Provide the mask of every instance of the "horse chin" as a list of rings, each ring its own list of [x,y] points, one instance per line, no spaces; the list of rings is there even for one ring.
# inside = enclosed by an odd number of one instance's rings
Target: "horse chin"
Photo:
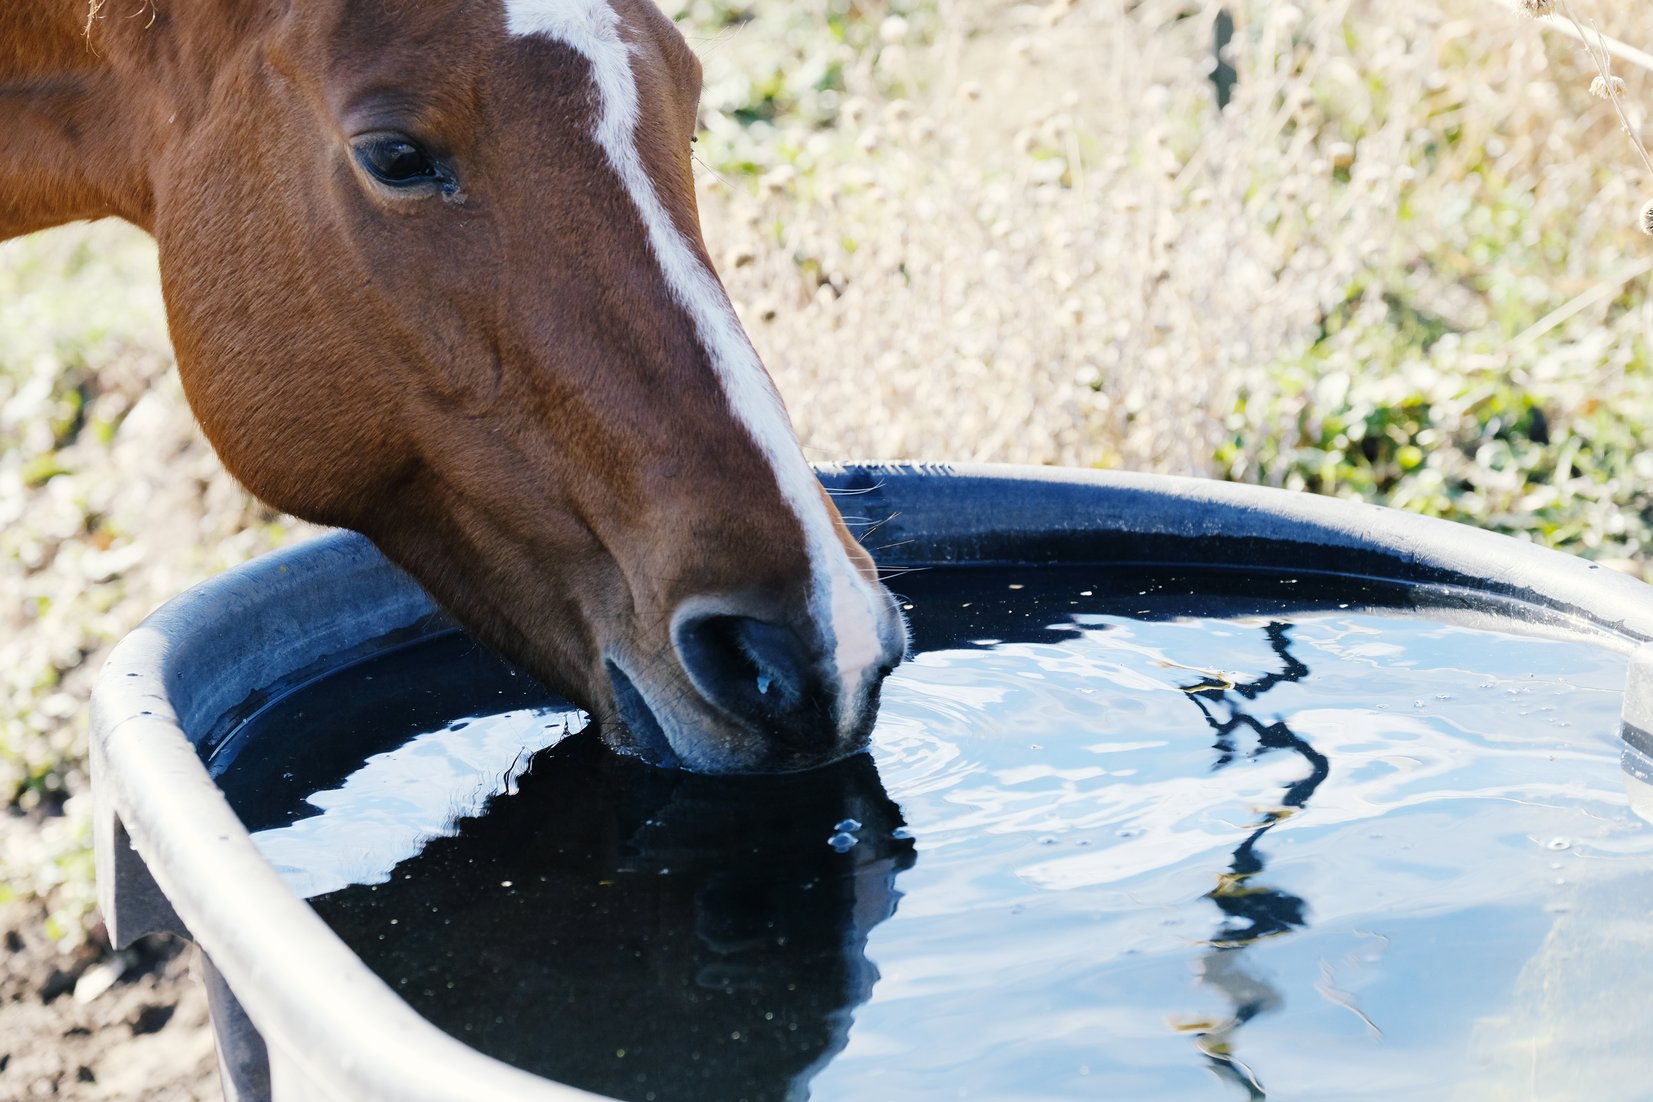
[[[628,752],[660,768],[680,768],[682,763],[662,725],[629,676],[611,660],[605,663],[613,687],[618,724],[604,724],[605,740],[623,752]]]

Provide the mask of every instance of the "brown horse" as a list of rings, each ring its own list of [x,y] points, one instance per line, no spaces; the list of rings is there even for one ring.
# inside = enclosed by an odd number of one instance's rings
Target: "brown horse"
[[[781,400],[740,326],[700,238],[690,159],[700,81],[698,63],[671,22],[645,0],[0,0],[0,239],[76,219],[121,216],[157,237],[172,337],[189,402],[228,469],[263,500],[300,517],[363,531],[478,636],[595,713],[613,743],[656,761],[710,772],[794,769],[842,756],[866,743],[881,680],[905,649],[900,613],[805,463]]]

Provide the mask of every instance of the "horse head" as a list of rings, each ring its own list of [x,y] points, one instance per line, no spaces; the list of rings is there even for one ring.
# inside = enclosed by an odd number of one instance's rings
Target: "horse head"
[[[81,155],[121,165],[95,213],[121,213],[156,235],[175,350],[189,402],[230,472],[264,500],[297,516],[363,531],[478,637],[595,713],[616,746],[706,773],[787,770],[835,759],[866,744],[882,680],[906,646],[901,615],[807,465],[778,394],[737,320],[700,237],[690,154],[698,110],[699,64],[672,22],[645,0],[220,0],[155,8],[140,20],[94,7],[91,56],[113,76],[85,82],[120,100],[123,133],[86,137]],[[6,65],[6,16],[0,16],[0,70]]]

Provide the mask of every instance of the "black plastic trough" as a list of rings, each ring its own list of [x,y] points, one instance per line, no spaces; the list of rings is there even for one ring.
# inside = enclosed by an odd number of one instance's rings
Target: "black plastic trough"
[[[96,841],[100,899],[116,945],[159,930],[193,939],[202,951],[227,1094],[232,1100],[550,1100],[594,1097],[491,1060],[425,1022],[359,961],[265,863],[202,764],[239,710],[273,687],[370,653],[388,637],[400,640],[448,629],[421,590],[356,535],[341,533],[273,554],[197,587],[164,606],[115,649],[94,692],[92,752],[97,806]],[[1366,577],[1413,585],[1430,606],[1490,612],[1581,635],[1631,654],[1624,709],[1627,771],[1645,779],[1653,768],[1653,622],[1653,588],[1590,563],[1472,528],[1333,499],[1206,481],[1076,470],[915,465],[825,466],[818,472],[848,518],[877,522],[881,564],[1169,564]]]

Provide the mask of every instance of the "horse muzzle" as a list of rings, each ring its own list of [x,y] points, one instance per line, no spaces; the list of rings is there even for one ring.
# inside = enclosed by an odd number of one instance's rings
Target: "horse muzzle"
[[[704,773],[787,772],[815,767],[865,749],[874,723],[882,681],[903,657],[907,633],[892,596],[881,587],[870,587],[874,597],[874,633],[869,646],[850,648],[855,658],[845,663],[829,624],[756,615],[732,602],[704,598],[684,603],[672,617],[670,651],[650,664],[611,653],[605,659],[618,728],[607,732],[610,743],[659,765]]]

